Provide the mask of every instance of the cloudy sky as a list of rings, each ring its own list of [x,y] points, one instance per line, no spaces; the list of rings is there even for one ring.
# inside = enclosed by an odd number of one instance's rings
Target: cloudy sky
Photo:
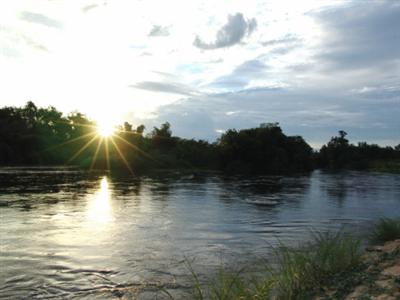
[[[364,141],[393,145],[400,143],[400,1],[393,0],[317,1],[254,0],[238,1],[153,1],[149,0],[67,1],[15,1],[0,1],[0,105],[22,105],[30,99],[40,106],[53,105],[66,113],[78,110],[99,121],[107,119],[119,123],[125,120],[135,124],[144,123],[148,128],[166,121],[171,122],[174,135],[214,140],[226,129],[253,127],[265,122],[279,122],[287,134],[304,136],[309,143],[316,147],[326,142],[341,129],[348,131],[351,142]]]

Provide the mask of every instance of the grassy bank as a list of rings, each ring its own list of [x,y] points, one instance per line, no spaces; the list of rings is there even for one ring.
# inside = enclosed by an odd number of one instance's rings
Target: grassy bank
[[[195,281],[191,299],[233,300],[246,299],[275,299],[279,300],[300,299],[399,299],[400,293],[396,293],[400,287],[400,280],[395,276],[400,268],[399,256],[400,248],[400,242],[390,247],[388,252],[381,251],[379,247],[366,248],[370,251],[365,251],[359,239],[341,231],[336,233],[314,233],[312,239],[304,245],[294,248],[282,245],[275,249],[274,261],[276,262],[274,267],[266,266],[263,274],[255,276],[250,276],[242,269],[236,272],[220,270],[215,278],[206,283],[200,283],[195,273],[190,267]],[[394,220],[384,219],[377,223],[370,237],[370,243],[381,243],[393,240],[400,239],[400,220]],[[383,273],[388,268],[392,268],[393,276]],[[385,294],[388,298],[375,298]]]
[[[371,162],[368,169],[371,171],[383,172],[396,174],[400,174],[400,161],[398,160],[377,160],[379,161],[375,161]]]
[[[371,234],[369,238],[370,242],[373,243],[377,244],[398,239],[400,239],[400,219],[381,219],[374,227]]]

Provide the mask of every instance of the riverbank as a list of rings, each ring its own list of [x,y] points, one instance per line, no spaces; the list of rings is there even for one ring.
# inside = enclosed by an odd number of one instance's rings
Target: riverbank
[[[276,256],[268,263],[273,267],[266,266],[266,273],[250,276],[243,271],[233,272],[221,271],[218,276],[206,284],[201,284],[193,272],[196,281],[191,299],[223,299],[230,300],[261,299],[284,300],[308,299],[319,300],[338,299],[349,300],[358,299],[363,300],[370,299],[385,300],[400,299],[400,220],[394,219],[383,219],[375,225],[369,238],[369,242],[372,246],[362,247],[361,240],[344,231],[321,233],[314,233],[312,238],[309,242],[294,248],[282,245],[274,251]]]
[[[400,161],[398,160],[392,160],[384,161],[380,160],[382,161],[374,161],[370,163],[369,169],[370,171],[383,172],[387,173],[400,174]]]
[[[360,299],[393,300],[400,299],[400,239],[397,240],[384,243],[386,244],[366,248],[366,252],[362,258],[362,268],[354,273],[339,279],[333,287],[329,287],[322,291],[320,295],[314,298],[315,300],[332,299],[343,299],[347,300]]]

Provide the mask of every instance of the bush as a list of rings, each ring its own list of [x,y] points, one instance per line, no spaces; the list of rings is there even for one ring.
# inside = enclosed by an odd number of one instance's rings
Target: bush
[[[393,219],[383,218],[376,224],[370,238],[371,242],[376,243],[380,243],[397,239],[400,239],[400,219]]]
[[[314,233],[311,241],[304,246],[297,248],[293,248],[281,247],[277,253],[278,261],[278,267],[272,276],[276,279],[276,283],[279,299],[302,299],[308,295],[313,293],[319,287],[330,284],[333,277],[346,272],[350,272],[361,264],[361,241],[341,231],[334,233]]]

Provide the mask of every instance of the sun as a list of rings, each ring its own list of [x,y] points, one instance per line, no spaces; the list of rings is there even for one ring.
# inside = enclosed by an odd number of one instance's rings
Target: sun
[[[107,138],[113,135],[115,131],[115,127],[112,123],[105,121],[98,121],[97,124],[97,134],[104,138]]]

